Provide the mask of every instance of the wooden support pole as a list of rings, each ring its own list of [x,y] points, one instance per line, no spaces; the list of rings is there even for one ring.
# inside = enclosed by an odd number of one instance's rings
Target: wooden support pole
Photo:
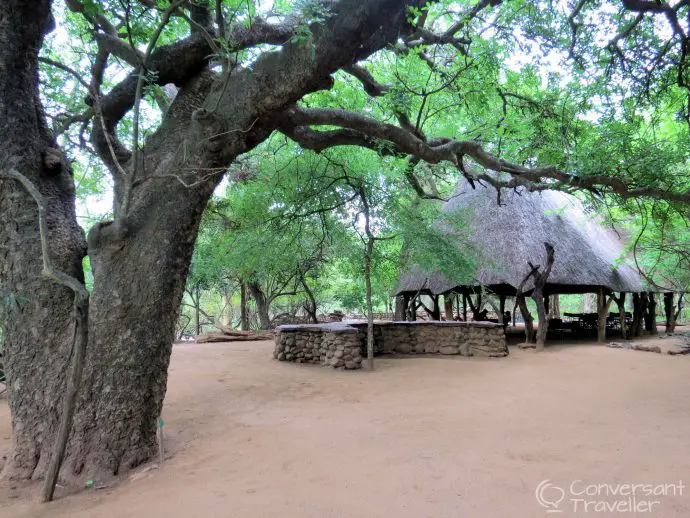
[[[504,317],[505,313],[505,310],[506,296],[502,294],[500,295],[499,296],[499,313],[498,317],[499,323],[501,323],[505,328],[507,324]]]
[[[464,291],[462,295],[463,305],[463,321],[467,322],[467,296],[465,292]]]

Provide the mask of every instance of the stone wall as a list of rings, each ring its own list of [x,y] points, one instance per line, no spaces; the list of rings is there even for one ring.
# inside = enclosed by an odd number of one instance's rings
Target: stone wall
[[[484,322],[454,322],[418,321],[416,322],[376,322],[374,328],[374,344],[375,354],[401,353],[406,354],[433,354],[496,357],[506,356],[508,351],[503,328],[500,324]],[[280,326],[276,328],[274,358],[283,361],[292,361],[300,363],[315,363],[336,368],[356,369],[361,367],[362,358],[366,356],[366,323]]]
[[[294,325],[278,326],[275,331],[275,340],[274,358],[283,361],[290,361],[300,363],[314,363],[335,368],[357,369],[361,367],[362,359],[360,342],[358,336],[357,329],[343,324],[332,324]]]

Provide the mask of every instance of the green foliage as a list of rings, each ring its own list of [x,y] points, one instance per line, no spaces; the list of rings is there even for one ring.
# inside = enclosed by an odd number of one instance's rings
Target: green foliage
[[[404,121],[427,140],[448,138],[476,142],[501,159],[533,167],[557,167],[574,177],[569,185],[552,184],[554,188],[577,190],[577,178],[615,178],[642,192],[649,187],[677,193],[690,191],[690,157],[687,88],[677,84],[684,73],[678,47],[669,39],[664,18],[647,16],[611,49],[611,36],[629,28],[637,15],[601,2],[585,2],[574,16],[568,3],[514,1],[491,7],[472,20],[468,15],[475,1],[443,0],[408,10],[410,24],[426,18],[425,29],[439,33],[457,23],[463,24],[455,37],[472,43],[458,46],[423,43],[407,49],[399,41],[359,63],[387,90],[384,96],[369,96],[354,76],[337,70],[332,88],[315,91],[296,102],[308,107],[344,109],[398,126]],[[409,174],[414,173],[424,191],[447,198],[461,174],[478,167],[459,155],[459,164],[412,164],[386,140],[370,138],[371,150],[345,145],[314,154],[275,134],[231,166],[231,183],[208,207],[190,269],[189,285],[208,293],[233,293],[239,279],[256,282],[288,306],[303,302],[307,284],[324,306],[363,309],[364,200],[369,207],[375,244],[372,277],[377,308],[385,308],[402,266],[413,262],[433,271],[471,276],[478,265],[489,260],[467,246],[465,214],[443,215],[438,200],[419,199],[409,186]],[[588,192],[586,202],[632,238],[630,249],[653,283],[688,290],[688,206]],[[83,14],[72,13],[59,1],[55,12],[58,30],[48,38],[42,56],[69,66],[87,82],[96,50],[92,19],[107,20],[135,48],[145,50],[171,2],[86,1]],[[83,113],[89,92],[69,71],[41,62],[42,93],[51,125],[59,131],[74,114]],[[72,124],[59,141],[72,158],[78,199],[95,200],[112,190],[112,184],[88,147],[89,124]],[[313,0],[274,0],[271,14],[290,17],[296,27],[288,44],[303,45],[315,52],[314,36],[332,16],[329,4]],[[160,126],[165,108],[155,74],[147,73],[141,112],[141,133],[146,139]],[[221,38],[213,33],[214,61],[248,67],[266,48],[237,50],[237,42]],[[222,10],[226,25],[238,22],[250,29],[256,17],[266,15],[266,5],[250,0],[224,0]],[[188,20],[176,14],[162,30],[157,47],[181,40],[192,32]],[[121,59],[110,59],[101,90],[106,93],[134,69]],[[130,112],[117,126],[118,137],[131,148],[133,117]],[[97,220],[82,221],[87,228]],[[681,15],[689,8],[679,5]]]

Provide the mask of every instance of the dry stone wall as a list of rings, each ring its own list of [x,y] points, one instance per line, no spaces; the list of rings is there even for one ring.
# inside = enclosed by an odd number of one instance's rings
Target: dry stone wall
[[[374,327],[374,344],[375,354],[430,354],[497,357],[507,356],[508,351],[503,328],[500,324],[484,322],[438,322],[421,321],[417,322],[388,322],[376,323]],[[299,363],[314,363],[337,368],[356,369],[361,367],[362,358],[366,356],[366,323],[339,323],[333,324],[280,326],[276,328],[274,358],[283,361],[291,361]]]
[[[312,325],[288,325],[278,326],[275,331],[275,341],[274,358],[283,361],[290,361],[298,363],[314,363],[335,368],[357,369],[361,367],[362,359],[361,348],[356,329],[347,325],[337,324],[316,324]]]

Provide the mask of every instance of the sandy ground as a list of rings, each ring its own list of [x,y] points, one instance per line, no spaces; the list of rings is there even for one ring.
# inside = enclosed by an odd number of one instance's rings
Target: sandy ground
[[[180,345],[174,348],[164,416],[168,454],[163,470],[148,466],[113,487],[100,491],[88,490],[44,506],[33,501],[39,488],[0,487],[1,518],[252,517],[415,517],[516,518],[554,516],[657,516],[665,518],[690,516],[690,488],[674,489],[676,495],[643,496],[638,487],[635,502],[653,500],[652,512],[618,513],[575,510],[571,497],[614,504],[629,497],[605,495],[600,488],[594,496],[572,495],[570,484],[577,493],[589,485],[690,483],[690,359],[591,345],[558,346],[541,353],[512,349],[509,358],[414,357],[377,359],[377,371],[338,372],[323,368],[271,361],[272,342],[222,344]],[[566,491],[560,514],[548,514],[535,498],[535,487],[545,479]],[[10,430],[6,399],[0,399],[0,454],[9,450]],[[559,490],[550,485],[541,494],[548,502],[560,498]]]

